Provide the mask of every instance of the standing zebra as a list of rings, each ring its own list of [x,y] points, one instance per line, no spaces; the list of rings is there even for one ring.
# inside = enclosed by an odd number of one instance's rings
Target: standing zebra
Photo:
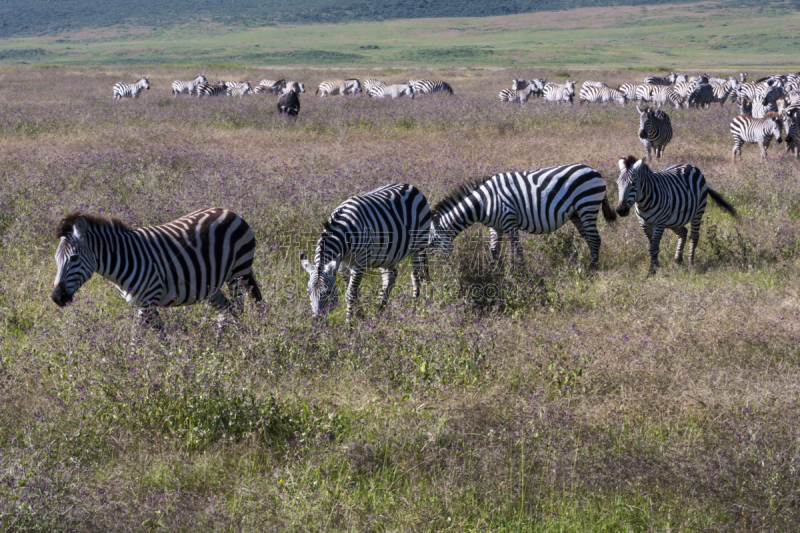
[[[659,77],[653,76],[645,78],[644,81],[645,84],[657,85],[668,86],[676,82],[677,75],[675,73],[671,73],[665,77]]]
[[[701,107],[708,108],[715,100],[715,96],[713,86],[708,83],[699,83],[691,93],[686,102],[686,107],[695,107],[699,109]]]
[[[673,133],[669,116],[661,110],[655,110],[651,107],[648,107],[643,110],[637,106],[640,116],[640,123],[638,135],[645,147],[648,161],[651,159],[651,147],[655,150],[656,158],[660,159],[667,144],[671,141]]]
[[[315,317],[327,313],[329,307],[338,303],[338,294],[335,281],[339,267],[349,270],[349,281],[346,292],[347,318],[351,318],[357,302],[360,283],[367,268],[380,268],[383,282],[379,297],[381,305],[385,304],[395,283],[397,275],[397,264],[411,254],[413,294],[415,298],[419,297],[421,277],[427,274],[427,255],[424,249],[427,243],[431,220],[431,212],[425,196],[415,187],[405,184],[393,184],[383,186],[363,195],[351,197],[336,208],[324,226],[324,230],[317,242],[314,263],[309,262],[304,252],[300,254],[301,265],[309,274],[308,292],[311,302],[312,312]]]
[[[665,229],[671,229],[679,238],[674,260],[680,265],[683,260],[683,254],[687,233],[686,224],[692,223],[689,235],[689,264],[693,266],[695,249],[699,238],[699,231],[707,201],[707,195],[711,197],[718,205],[736,217],[736,211],[715,191],[707,187],[704,175],[699,169],[691,165],[678,165],[670,167],[661,172],[652,172],[645,162],[630,156],[619,160],[620,175],[617,181],[619,194],[619,200],[616,212],[622,217],[628,216],[631,206],[635,203],[637,217],[650,245],[649,251],[651,259],[649,271],[654,274],[659,265],[658,258],[661,238]]]
[[[276,80],[264,79],[260,81],[259,86],[255,88],[254,93],[256,94],[265,93],[278,94],[286,87],[286,83],[285,79]]]
[[[115,101],[119,101],[121,97],[138,99],[140,92],[145,89],[150,90],[149,82],[149,78],[143,76],[139,81],[132,85],[121,82],[116,83],[113,88],[113,97]]]
[[[159,330],[163,325],[156,307],[189,305],[205,299],[216,309],[220,320],[228,309],[237,313],[242,307],[242,288],[246,288],[257,302],[262,299],[252,268],[255,245],[255,238],[247,223],[233,212],[222,208],[211,208],[193,212],[166,224],[132,229],[120,220],[73,211],[62,220],[57,231],[60,240],[55,256],[57,272],[51,297],[56,304],[62,307],[72,300],[75,293],[95,272],[115,284],[122,298],[138,308],[138,317]],[[234,300],[233,304],[220,290],[226,282]]]
[[[197,86],[196,90],[197,98],[205,96],[213,97],[227,94],[227,86],[224,81],[220,81],[218,85],[213,85],[206,83],[202,83]]]
[[[796,160],[800,155],[800,130],[798,127],[798,119],[800,116],[800,107],[792,107],[786,109],[782,115],[782,121],[786,134],[785,139],[787,152],[791,151],[794,153]]]
[[[446,82],[439,80],[415,79],[411,79],[409,82],[413,88],[414,92],[418,94],[429,94],[441,92],[447,93],[453,95],[453,88]]]
[[[321,97],[336,95],[356,94],[361,92],[361,85],[358,79],[346,79],[344,80],[337,80],[323,81],[319,86],[316,92]]]
[[[612,101],[616,101],[623,107],[626,105],[627,99],[624,94],[617,90],[606,86],[587,85],[584,83],[580,90],[580,98],[579,103],[588,102],[599,102],[603,103]]]
[[[651,92],[650,96],[652,103],[658,107],[665,105],[669,102],[677,109],[679,109],[683,100],[673,88],[669,86],[655,86]]]
[[[565,84],[561,85],[553,83],[548,83],[544,86],[543,93],[543,98],[547,101],[569,103],[567,104],[572,105],[575,93],[574,91],[575,81],[567,80]]]
[[[510,89],[504,89],[500,91],[499,98],[501,102],[517,102],[524,104],[529,99],[530,95],[536,91],[536,88],[533,82],[529,82],[524,88],[517,90],[512,88]],[[515,79],[515,86],[519,86],[516,83]]]
[[[434,249],[449,251],[452,242],[460,233],[473,224],[481,223],[490,228],[490,249],[493,261],[497,261],[503,232],[509,237],[513,254],[521,260],[520,230],[535,234],[553,233],[570,219],[589,246],[591,257],[589,269],[597,269],[601,239],[597,231],[596,221],[601,208],[606,221],[612,222],[616,216],[606,197],[606,184],[599,172],[583,164],[571,164],[524,172],[501,173],[454,191],[434,207],[434,219],[430,242]]]
[[[295,116],[299,115],[300,105],[299,97],[297,91],[291,89],[281,95],[277,104],[278,113],[282,113],[291,116]]]
[[[535,78],[530,80],[516,79],[512,80],[512,90],[522,90],[529,85],[532,85],[534,88],[534,92],[538,94],[542,92],[547,81],[547,78]]]
[[[410,83],[398,84],[387,86],[386,85],[380,86],[373,86],[369,91],[369,96],[371,97],[380,99],[389,96],[393,99],[403,96],[407,96],[412,99],[414,98],[414,89]]]
[[[765,162],[767,158],[767,150],[773,138],[777,140],[778,144],[782,142],[781,133],[782,124],[780,116],[775,112],[767,114],[764,118],[755,118],[749,115],[741,115],[734,118],[730,125],[730,130],[734,139],[734,146],[732,152],[732,162],[735,163],[737,153],[741,158],[741,148],[744,143],[757,143],[761,149],[762,158]]]
[[[618,90],[629,100],[637,100],[636,94],[640,84],[632,82],[627,82],[619,86]]]
[[[228,81],[230,82],[225,82],[226,88],[226,96],[239,96],[240,98],[247,94],[252,94],[251,82],[232,82]]]
[[[186,81],[177,80],[173,82],[172,87],[173,94],[176,98],[179,94],[186,94],[193,95],[198,84],[203,83],[207,83],[207,80],[202,72],[194,80]]]

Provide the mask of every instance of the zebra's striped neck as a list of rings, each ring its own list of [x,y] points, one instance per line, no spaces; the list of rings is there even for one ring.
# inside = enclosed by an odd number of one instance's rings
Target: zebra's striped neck
[[[484,221],[486,212],[480,192],[481,183],[469,188],[465,187],[456,191],[436,205],[433,210],[435,225],[435,232],[443,234],[447,234],[451,240],[473,224]]]
[[[317,244],[315,253],[314,264],[318,270],[323,268],[337,257],[341,259],[350,252],[350,244],[348,241],[346,228],[336,225],[326,224],[325,230],[319,238]]]
[[[146,270],[151,262],[151,256],[148,245],[143,241],[142,234],[129,228],[123,224],[117,224],[115,220],[110,220],[90,225],[85,236],[85,242],[96,258],[95,272],[115,284],[123,290],[131,289],[132,280],[139,278],[134,273]]]

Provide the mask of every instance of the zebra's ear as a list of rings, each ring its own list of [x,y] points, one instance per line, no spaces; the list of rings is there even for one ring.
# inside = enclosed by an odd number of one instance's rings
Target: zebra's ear
[[[624,171],[627,169],[626,164],[626,158],[624,157],[620,157],[619,162],[619,167],[620,171]]]
[[[643,110],[638,107],[638,104],[636,107],[637,110],[640,114],[644,112]]]
[[[78,239],[82,239],[87,232],[88,226],[86,219],[82,215],[73,221],[73,235]]]
[[[338,269],[342,256],[341,252],[336,258],[332,260],[326,265],[324,269],[326,273],[335,275]]]
[[[633,164],[632,169],[632,170],[637,171],[642,165],[644,161],[644,159],[640,159]]]
[[[301,266],[310,274],[314,272],[314,265],[308,261],[306,254],[303,252],[301,252],[300,257]]]

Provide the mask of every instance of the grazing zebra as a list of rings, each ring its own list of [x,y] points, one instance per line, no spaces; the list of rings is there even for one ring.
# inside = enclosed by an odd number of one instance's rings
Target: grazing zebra
[[[226,88],[226,95],[231,96],[237,96],[242,97],[247,94],[252,94],[251,82],[247,81],[248,82],[225,82]]]
[[[648,161],[651,159],[651,147],[655,150],[656,158],[660,159],[667,144],[671,141],[673,133],[670,120],[668,115],[662,111],[648,107],[643,110],[637,106],[640,116],[640,123],[638,135],[645,147]]]
[[[338,294],[335,281],[340,266],[349,271],[349,281],[346,292],[347,318],[351,318],[357,302],[360,283],[367,268],[380,268],[383,280],[380,296],[381,305],[385,304],[395,283],[398,263],[411,254],[413,295],[416,299],[419,295],[421,278],[427,274],[427,255],[425,251],[431,222],[431,212],[425,196],[415,187],[405,184],[392,184],[383,186],[363,195],[351,197],[336,208],[324,226],[324,230],[317,242],[314,263],[309,262],[304,252],[300,254],[301,265],[310,275],[308,290],[313,315],[317,317],[327,312],[330,306],[337,304]]]
[[[454,94],[452,87],[447,82],[440,80],[412,79],[408,81],[412,86],[415,93],[420,94],[430,94],[442,92],[450,94]]]
[[[683,100],[674,90],[671,86],[655,86],[650,93],[650,98],[654,105],[660,107],[667,104],[667,102],[671,103],[676,109],[679,109]]]
[[[373,87],[386,87],[386,83],[384,81],[371,78],[365,80],[363,87],[364,92],[370,94]]]
[[[671,73],[665,77],[657,77],[653,76],[645,78],[644,81],[645,84],[668,86],[676,82],[677,75],[675,73]]]
[[[176,98],[179,94],[186,94],[193,95],[198,84],[203,83],[207,83],[207,80],[202,72],[193,81],[185,81],[177,80],[172,83],[172,92]]]
[[[299,96],[297,91],[291,89],[281,95],[277,104],[278,113],[286,114],[289,116],[296,116],[299,114],[300,106]]]
[[[517,90],[512,88],[510,89],[504,89],[500,91],[499,98],[501,102],[517,102],[524,104],[529,98],[531,94],[537,90],[533,82],[531,82],[522,89]]]
[[[702,107],[707,108],[715,101],[715,96],[713,86],[708,83],[699,83],[689,96],[686,102],[686,107],[694,107],[698,108]]]
[[[60,240],[55,256],[57,271],[51,298],[59,306],[65,306],[79,289],[95,272],[115,284],[121,296],[129,303],[138,308],[138,317],[157,329],[164,327],[156,307],[189,305],[205,299],[216,309],[220,321],[228,309],[236,313],[242,309],[242,288],[246,288],[257,302],[263,299],[252,271],[255,242],[254,235],[246,222],[233,212],[222,208],[211,208],[193,212],[166,224],[133,229],[118,219],[72,211],[61,221],[56,235]],[[232,295],[233,303],[219,290],[226,282]]]
[[[782,122],[780,116],[776,113],[769,113],[763,118],[755,118],[749,115],[741,115],[734,118],[730,125],[730,130],[734,139],[734,146],[732,152],[732,162],[735,163],[737,154],[741,155],[741,148],[744,143],[757,143],[761,149],[762,158],[765,162],[767,158],[767,150],[773,138],[777,140],[778,144],[782,142],[781,134]]]
[[[572,105],[575,93],[574,92],[575,81],[567,80],[565,84],[561,85],[552,83],[548,83],[544,86],[543,93],[543,97],[546,101],[559,102],[564,102]]]
[[[387,86],[374,86],[370,89],[369,94],[371,97],[381,99],[388,96],[394,99],[404,96],[409,96],[412,100],[414,97],[414,91],[413,86],[409,83],[404,84],[398,84]]]
[[[636,95],[638,88],[640,84],[632,82],[627,82],[619,86],[618,90],[629,100],[637,100]]]
[[[599,102],[604,103],[612,101],[616,101],[623,107],[626,105],[627,99],[624,94],[617,90],[606,86],[601,86],[587,85],[584,83],[580,90],[580,98],[579,103],[588,102]]]
[[[145,89],[150,90],[149,78],[143,76],[139,81],[132,85],[121,82],[116,83],[113,88],[113,97],[115,101],[119,101],[121,97],[138,99],[140,92]]]
[[[256,94],[264,93],[279,94],[286,87],[286,83],[285,79],[276,80],[262,79],[253,92]]]
[[[620,175],[617,181],[619,194],[619,199],[616,211],[620,216],[628,216],[631,206],[635,203],[637,217],[649,241],[650,263],[649,273],[654,273],[659,266],[658,258],[661,238],[666,228],[671,230],[679,237],[674,261],[680,265],[683,261],[683,252],[687,236],[689,232],[689,264],[694,265],[694,252],[699,239],[700,227],[709,196],[721,207],[736,217],[736,210],[716,192],[707,186],[704,175],[698,168],[691,165],[678,165],[670,167],[661,172],[652,172],[645,162],[630,156],[619,160]],[[691,222],[690,232],[684,227]]]
[[[355,94],[361,92],[361,85],[359,79],[346,79],[344,80],[339,80],[323,81],[319,86],[316,92],[321,97],[337,95]]]
[[[571,164],[524,172],[501,173],[454,191],[434,207],[433,226],[430,242],[434,249],[447,251],[458,234],[473,224],[481,223],[490,228],[490,249],[493,261],[498,259],[501,238],[504,233],[509,237],[513,254],[521,260],[520,230],[535,234],[553,233],[570,219],[589,246],[591,257],[589,269],[597,269],[601,240],[595,223],[601,208],[606,221],[612,222],[616,216],[606,197],[606,183],[599,172],[583,164]]]
[[[207,83],[203,83],[199,84],[196,89],[197,99],[206,96],[213,97],[227,94],[227,86],[224,81],[220,81],[218,85],[212,85]]]

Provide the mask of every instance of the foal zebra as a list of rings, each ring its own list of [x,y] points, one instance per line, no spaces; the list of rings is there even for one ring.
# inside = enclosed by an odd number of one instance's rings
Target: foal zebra
[[[346,79],[344,80],[337,80],[323,81],[319,86],[316,92],[321,97],[336,95],[356,94],[362,91],[360,83],[358,79]]]
[[[781,144],[782,123],[780,115],[776,113],[769,113],[763,118],[755,118],[749,115],[741,115],[734,118],[730,125],[730,130],[734,140],[734,146],[732,152],[732,162],[735,163],[737,154],[741,157],[741,148],[744,143],[757,143],[761,149],[762,158],[765,162],[767,158],[767,150],[774,137]]]
[[[447,82],[440,80],[412,79],[408,82],[413,88],[414,92],[418,94],[431,94],[441,92],[450,94],[454,94],[452,87]]]
[[[195,91],[198,84],[203,83],[207,83],[207,80],[202,72],[194,80],[186,81],[177,80],[173,82],[172,87],[173,94],[176,98],[179,94],[187,94],[192,95]]]
[[[254,300],[260,301],[262,297],[252,270],[255,242],[254,235],[246,222],[233,212],[222,208],[211,208],[193,212],[166,224],[132,229],[120,220],[72,211],[60,223],[56,234],[60,241],[55,256],[57,271],[51,298],[61,308],[72,300],[76,292],[95,272],[115,284],[121,296],[129,303],[138,308],[138,317],[157,329],[164,327],[156,307],[189,305],[207,299],[222,320],[227,310],[240,311],[242,304],[242,288],[248,289]],[[224,283],[228,283],[234,302],[229,301],[220,290]]]
[[[604,103],[612,101],[616,101],[623,107],[626,105],[627,99],[624,94],[617,90],[606,86],[588,85],[584,83],[580,90],[579,94],[580,98],[579,103],[588,102],[599,102]],[[595,83],[602,83],[600,82],[592,82]]]
[[[349,271],[349,281],[346,292],[347,318],[351,318],[357,303],[360,283],[367,268],[379,268],[382,274],[381,305],[386,303],[397,278],[397,264],[411,254],[413,297],[419,297],[421,277],[427,276],[427,255],[425,251],[431,222],[431,212],[425,196],[415,187],[405,184],[392,184],[383,186],[368,193],[350,198],[337,207],[324,225],[324,230],[317,242],[314,263],[309,262],[304,252],[300,256],[301,265],[309,274],[308,292],[313,315],[317,317],[324,314],[339,301],[335,280],[340,267]]]
[[[537,88],[531,80],[523,89],[506,88],[500,91],[499,98],[501,102],[517,102],[524,104],[529,98],[531,94],[537,91]],[[519,80],[514,80],[514,85],[518,87],[517,81]]]
[[[689,235],[689,264],[693,266],[695,249],[699,238],[699,231],[707,201],[707,195],[711,197],[718,205],[736,217],[736,210],[721,197],[718,193],[707,187],[705,178],[699,169],[691,165],[679,165],[670,167],[661,172],[652,172],[645,162],[630,156],[619,160],[620,175],[617,181],[619,193],[619,199],[616,211],[620,216],[628,216],[631,207],[635,203],[637,217],[649,241],[650,263],[650,274],[654,273],[659,266],[658,258],[661,238],[665,229],[671,229],[679,238],[674,261],[681,265],[683,259],[683,254],[687,233],[686,224],[692,223]]]
[[[655,150],[656,158],[660,159],[667,144],[671,141],[673,133],[670,120],[668,115],[662,111],[648,107],[643,110],[637,106],[637,110],[640,114],[640,123],[638,135],[645,147],[648,161],[651,159],[651,147]]]
[[[133,85],[120,82],[116,83],[113,88],[113,97],[115,101],[119,101],[121,97],[138,99],[140,92],[145,89],[149,90],[149,78],[143,77]]]
[[[596,221],[601,208],[606,221],[611,222],[617,218],[606,197],[606,184],[599,172],[583,164],[571,164],[524,172],[501,173],[455,190],[433,208],[433,226],[430,242],[433,249],[448,251],[456,237],[471,225],[481,223],[490,228],[490,249],[493,261],[497,261],[503,232],[509,237],[513,254],[521,260],[520,230],[535,234],[553,233],[570,219],[589,246],[591,257],[589,269],[597,269],[601,239],[597,231]]]

